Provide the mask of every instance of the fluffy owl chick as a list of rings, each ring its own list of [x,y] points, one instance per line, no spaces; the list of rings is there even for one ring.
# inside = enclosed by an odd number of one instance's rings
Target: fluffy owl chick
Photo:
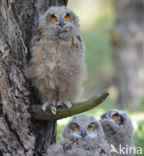
[[[134,151],[135,149],[133,141],[134,131],[133,125],[130,118],[129,117],[126,113],[119,110],[111,110],[101,116],[101,120],[100,121],[104,131],[105,132],[108,143],[111,145],[111,150],[112,148],[111,155],[114,156],[124,156],[122,155],[132,156],[134,155]],[[124,152],[120,152],[120,148],[123,148],[124,146]]]
[[[92,156],[109,156],[109,150],[110,152],[109,146],[105,138],[105,136],[102,128],[100,122],[95,119],[94,117],[85,115],[80,115],[82,116],[76,116],[72,118],[72,119],[67,125],[64,130],[63,135],[64,138],[60,145],[52,145],[48,150],[48,156]]]
[[[45,111],[48,105],[50,107],[52,112],[56,115],[56,106],[66,106],[71,109],[71,103],[75,103],[81,91],[81,87],[85,73],[85,69],[84,46],[80,36],[79,26],[79,22],[78,18],[73,11],[66,7],[62,6],[63,7],[52,7],[42,15],[40,19],[39,28],[41,33],[38,40],[34,44],[32,47],[32,58],[30,62],[28,75],[32,82],[39,92],[43,103],[42,109]]]
[[[106,141],[104,133],[100,123],[92,116],[84,115],[80,115],[82,116],[77,116],[73,117],[64,130],[63,135],[64,139],[61,144],[63,147],[64,151],[68,152],[76,151],[75,149],[79,148],[84,150],[86,155],[87,156],[107,156],[109,152],[109,146]],[[82,154],[78,153],[76,153],[80,156]]]
[[[71,150],[64,151],[63,146],[59,144],[55,144],[51,146],[50,146],[48,150],[46,155],[44,156],[88,156],[85,150],[81,148],[75,148]]]

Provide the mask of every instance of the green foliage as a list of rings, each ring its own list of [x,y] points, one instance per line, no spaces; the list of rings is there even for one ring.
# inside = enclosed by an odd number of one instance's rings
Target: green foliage
[[[57,130],[57,143],[60,143],[61,139],[62,141],[62,136],[65,125],[60,125],[62,126],[58,125]]]
[[[107,31],[102,30],[98,29],[94,28],[96,29],[91,30],[88,32],[83,32],[82,36],[86,47],[86,60],[88,68],[88,72],[91,74],[95,74],[99,72],[109,71],[112,70],[112,65],[111,50],[110,37]]]
[[[142,121],[138,123],[138,125],[137,130],[136,130],[134,139],[135,141],[135,145],[138,147],[142,147],[143,149],[144,143],[144,121]],[[138,156],[138,155],[137,154],[137,156]]]
[[[86,61],[88,66],[88,70],[89,74],[103,72],[110,72],[113,70],[113,66],[111,54],[112,48],[111,44],[111,40],[110,35],[107,29],[108,29],[108,27],[109,23],[113,21],[113,18],[111,14],[107,14],[105,11],[105,14],[104,14],[99,17],[95,19],[95,23],[91,29],[82,32],[82,37],[86,47]]]

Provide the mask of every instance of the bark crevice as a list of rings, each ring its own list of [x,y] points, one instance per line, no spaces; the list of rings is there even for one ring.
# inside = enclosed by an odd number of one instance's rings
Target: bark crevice
[[[11,123],[8,118],[8,116],[9,115],[5,114],[5,120],[9,129],[9,130],[15,137],[21,146],[25,153],[29,150],[26,150],[19,136],[16,131],[16,129],[13,129],[11,125]]]

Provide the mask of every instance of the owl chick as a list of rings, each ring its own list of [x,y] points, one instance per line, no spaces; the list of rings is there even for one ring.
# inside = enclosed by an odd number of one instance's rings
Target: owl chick
[[[61,106],[65,106],[70,109],[73,103],[75,103],[77,99],[81,92],[81,87],[84,79],[85,67],[85,58],[84,45],[81,39],[80,35],[79,26],[79,22],[78,18],[73,11],[66,7],[63,6],[59,7],[51,7],[41,16],[39,24],[40,35],[38,40],[34,44],[32,47],[32,58],[29,67],[28,76],[32,81],[33,85],[36,87],[40,94],[41,99],[43,104],[42,107],[43,111],[45,111],[47,107],[50,107],[53,114],[56,114],[56,107]]]
[[[71,121],[69,122],[64,130],[63,135],[64,139],[61,143],[61,147],[60,145],[55,145],[55,148],[54,146],[52,151],[52,149],[49,149],[48,155],[51,156],[50,153],[54,153],[55,155],[56,156],[60,153],[59,151],[63,151],[64,155],[69,156],[108,156],[109,154],[109,146],[105,138],[105,136],[102,128],[99,122],[94,117],[85,115],[83,115],[79,116],[73,117]],[[57,151],[56,152],[56,148],[57,146],[59,150]]]
[[[66,151],[64,151],[63,146],[59,144],[55,144],[51,146],[50,146],[46,155],[45,153],[45,156],[88,156],[88,155],[84,149],[80,148],[74,148],[70,150]]]
[[[135,150],[135,149],[133,141],[134,131],[133,125],[130,118],[129,117],[126,113],[119,110],[111,110],[101,116],[101,120],[100,121],[104,131],[105,132],[108,143],[110,144],[112,149],[111,154],[113,156],[121,156],[125,155],[130,156],[134,156]],[[120,151],[121,148],[125,150],[124,151]]]

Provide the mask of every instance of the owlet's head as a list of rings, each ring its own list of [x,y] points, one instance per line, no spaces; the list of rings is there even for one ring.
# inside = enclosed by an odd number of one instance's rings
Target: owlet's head
[[[126,113],[119,110],[114,109],[116,110],[111,110],[101,116],[101,120],[100,121],[105,133],[110,136],[110,135],[117,134],[122,134],[122,135],[126,134],[131,136],[132,137],[134,132],[133,125],[130,118],[129,117]]]
[[[100,121],[98,121],[92,116],[84,115],[80,115],[82,116],[77,116],[73,117],[71,121],[69,122],[64,130],[63,135],[64,138],[73,139],[90,139],[99,137],[103,136],[103,131],[101,126],[99,122]]]
[[[41,16],[40,20],[39,27],[42,31],[43,32],[45,32],[45,35],[50,34],[48,35],[52,37],[63,38],[63,39],[77,35],[79,32],[79,22],[78,18],[72,10],[64,6],[60,6],[62,7],[53,7],[49,8],[47,12],[42,16]]]

